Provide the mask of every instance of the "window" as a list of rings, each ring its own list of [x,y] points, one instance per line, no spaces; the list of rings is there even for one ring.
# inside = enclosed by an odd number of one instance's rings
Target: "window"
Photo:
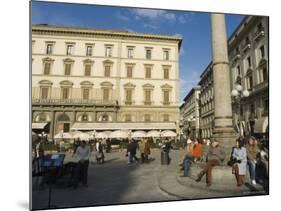
[[[103,91],[103,100],[107,101],[108,99],[109,101],[109,89],[108,88],[104,88]]]
[[[267,81],[268,79],[268,75],[267,68],[263,68],[262,71],[262,77],[263,81]]]
[[[47,87],[41,87],[41,99],[47,99],[48,97],[49,88]]]
[[[262,24],[263,23],[260,23],[257,25],[257,29],[259,32],[264,30],[264,28]]]
[[[93,46],[86,46],[86,56],[92,56],[92,54]]]
[[[125,94],[126,92],[126,100],[125,104],[132,104],[132,89],[126,89]]]
[[[151,55],[152,53],[151,49],[146,49],[146,59],[151,59]]]
[[[70,63],[66,63],[65,66],[65,75],[70,75],[71,73],[71,64]]]
[[[82,121],[88,121],[88,115],[87,114],[83,114],[82,117]]]
[[[251,114],[255,114],[255,104],[251,104],[250,107],[250,112]]]
[[[90,93],[90,89],[88,88],[83,88],[82,90],[82,94],[83,100],[89,100]]]
[[[251,57],[249,57],[248,56],[247,61],[248,68],[251,68],[252,64],[251,63]]]
[[[240,65],[238,65],[237,68],[237,75],[240,76],[241,76],[241,72]]]
[[[164,99],[164,104],[167,105],[170,103],[169,100],[169,90],[165,90],[163,91]]]
[[[163,119],[164,122],[168,122],[169,120],[169,115],[168,114],[164,114]]]
[[[62,99],[68,99],[69,97],[69,88],[65,87],[61,88],[62,90]]]
[[[125,121],[127,122],[131,122],[132,120],[132,118],[130,114],[126,114],[125,117]]]
[[[68,55],[72,55],[73,53],[73,45],[67,45],[67,50],[66,54]]]
[[[151,120],[151,115],[147,114],[145,114],[144,119],[145,122],[150,122]]]
[[[131,48],[128,48],[128,58],[133,58],[133,50],[135,49]]]
[[[46,54],[52,54],[53,50],[53,44],[47,44]]]
[[[164,70],[164,79],[169,79],[169,70],[170,69],[166,68]]]
[[[105,49],[105,56],[107,57],[111,57],[112,55],[112,47],[108,46],[106,46]]]
[[[110,77],[110,72],[111,66],[109,65],[105,65],[105,69],[104,74],[105,77]]]
[[[247,44],[250,44],[250,40],[248,36],[247,36],[245,40],[246,45]]]
[[[44,75],[49,75],[50,74],[51,64],[50,62],[45,62],[44,65]]]
[[[146,67],[145,70],[145,78],[151,78],[151,67]]]
[[[151,103],[151,90],[145,90],[145,103],[143,104],[147,105],[150,105]]]
[[[249,76],[248,74],[248,90],[252,90],[253,86],[253,77],[251,73]]]
[[[169,52],[170,51],[166,50],[164,52],[164,60],[169,60]]]
[[[91,76],[91,66],[93,65],[89,64],[85,64],[85,76]]]
[[[47,121],[47,117],[44,113],[40,113],[42,114],[39,114],[39,118],[38,121],[41,122],[46,122]]]
[[[265,56],[265,50],[264,46],[262,46],[259,48],[260,54],[260,58],[264,58]]]
[[[127,78],[132,78],[133,71],[133,67],[132,66],[128,66],[127,69]]]
[[[268,115],[269,107],[269,101],[270,100],[266,99],[263,101],[264,111],[264,115]]]

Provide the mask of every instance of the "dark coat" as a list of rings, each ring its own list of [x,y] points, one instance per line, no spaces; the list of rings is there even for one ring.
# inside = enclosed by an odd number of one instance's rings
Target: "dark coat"
[[[127,147],[127,152],[129,152],[133,155],[137,154],[136,153],[136,151],[138,147],[137,143],[133,142],[131,143],[129,143]]]

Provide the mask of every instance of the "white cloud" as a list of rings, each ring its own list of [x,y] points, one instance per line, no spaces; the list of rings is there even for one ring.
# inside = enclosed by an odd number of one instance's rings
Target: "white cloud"
[[[117,19],[125,21],[130,21],[130,18],[127,16],[123,15],[119,13],[116,15],[116,17]]]
[[[180,85],[180,96],[181,100],[186,96],[193,87],[197,85],[200,79],[200,73],[195,71],[190,71],[186,70],[188,71],[183,71],[181,72]]]
[[[191,20],[194,15],[194,13],[193,12],[189,12],[187,13],[186,13],[182,15],[181,14],[178,18],[178,22],[181,24],[184,24],[191,21]]]
[[[141,17],[152,19],[155,19],[161,17],[164,13],[165,15],[165,11],[164,10],[160,10],[146,9],[133,9],[132,11],[136,16]]]
[[[139,20],[143,18],[143,19],[147,19],[151,21],[168,21],[173,22],[177,20],[177,18],[175,14],[170,12],[168,12],[164,10],[146,9],[134,9],[130,11],[135,15],[135,19]]]

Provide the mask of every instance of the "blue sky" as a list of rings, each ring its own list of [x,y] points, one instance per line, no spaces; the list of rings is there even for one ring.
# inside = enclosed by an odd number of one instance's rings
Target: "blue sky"
[[[138,32],[162,34],[173,35],[177,34],[183,36],[183,41],[180,53],[180,101],[184,98],[191,88],[198,83],[200,75],[211,61],[211,41],[210,18],[209,13],[189,12],[166,10],[145,9],[135,8],[115,7],[81,4],[67,4],[61,3],[39,2],[34,1],[32,4],[32,24],[46,23],[52,25],[101,28],[102,29],[118,29]],[[245,16],[239,15],[226,14],[227,33],[229,37]]]

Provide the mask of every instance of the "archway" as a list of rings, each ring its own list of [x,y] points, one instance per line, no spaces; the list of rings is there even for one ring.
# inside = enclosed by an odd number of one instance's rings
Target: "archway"
[[[57,133],[61,131],[65,132],[69,132],[70,128],[70,119],[68,115],[64,113],[60,115],[57,118],[56,131]]]

